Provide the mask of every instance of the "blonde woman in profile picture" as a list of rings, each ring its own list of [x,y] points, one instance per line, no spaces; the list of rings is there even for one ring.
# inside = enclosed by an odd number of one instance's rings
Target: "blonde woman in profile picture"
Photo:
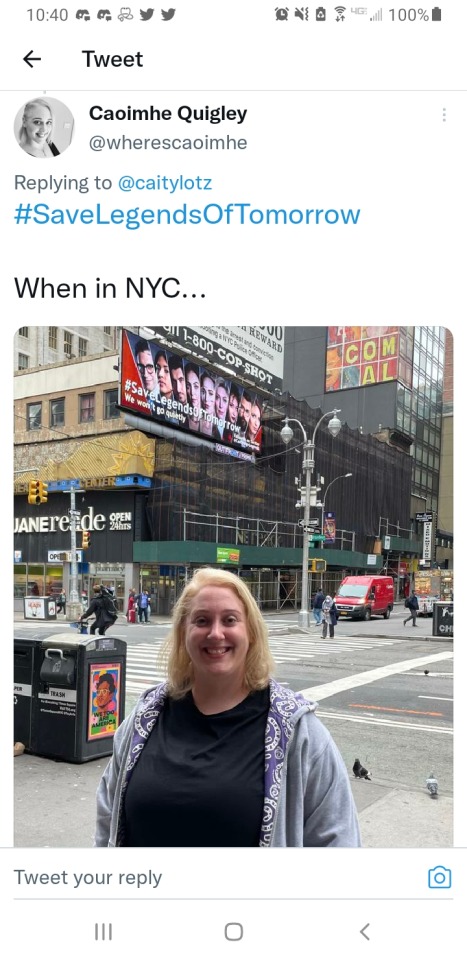
[[[34,157],[41,159],[46,159],[58,156],[60,152],[52,139],[54,120],[53,112],[48,101],[42,98],[37,98],[25,104],[18,139],[19,144],[25,152]]]

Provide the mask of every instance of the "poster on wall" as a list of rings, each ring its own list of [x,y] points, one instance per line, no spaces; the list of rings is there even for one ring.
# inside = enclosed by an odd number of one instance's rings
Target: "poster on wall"
[[[135,415],[209,440],[252,453],[261,453],[263,402],[253,388],[243,386],[234,380],[220,375],[211,368],[196,362],[188,356],[183,356],[128,331],[122,331],[119,406]]]
[[[88,729],[87,736],[87,741],[93,741],[103,737],[107,737],[115,733],[119,725],[119,709],[121,674],[121,664],[109,663],[100,663],[98,664],[90,664],[89,671]]]
[[[379,327],[363,326],[348,327],[344,326],[329,326],[327,333],[326,362],[326,392],[366,386],[398,379],[399,371],[399,332],[400,328],[396,326],[383,326]]]

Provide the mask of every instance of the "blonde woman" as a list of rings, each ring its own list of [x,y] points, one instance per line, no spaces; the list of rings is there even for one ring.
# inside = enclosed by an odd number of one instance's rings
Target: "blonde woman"
[[[52,140],[54,118],[50,104],[44,99],[38,98],[29,102],[25,105],[18,137],[18,141],[23,150],[30,155],[37,158],[44,159],[58,156],[60,152]]]
[[[359,828],[346,769],[332,738],[316,716],[315,705],[272,680],[273,663],[267,641],[267,626],[247,586],[238,576],[223,570],[205,568],[198,570],[185,587],[175,607],[172,628],[168,638],[168,681],[148,690],[114,736],[114,753],[98,788],[95,846],[278,847],[327,846],[359,847]]]

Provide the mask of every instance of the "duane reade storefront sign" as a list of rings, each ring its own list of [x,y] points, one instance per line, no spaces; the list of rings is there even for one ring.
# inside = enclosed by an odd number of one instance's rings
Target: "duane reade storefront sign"
[[[82,513],[77,522],[77,529],[91,532],[132,530],[132,511],[113,512],[107,515],[103,513],[97,513],[91,506],[87,511]],[[19,517],[14,518],[14,534],[53,533],[67,533],[70,528],[70,516],[66,515],[59,515]]]

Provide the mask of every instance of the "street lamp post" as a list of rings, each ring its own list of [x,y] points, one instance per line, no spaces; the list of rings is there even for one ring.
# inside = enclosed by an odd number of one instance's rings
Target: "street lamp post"
[[[287,445],[293,437],[293,431],[289,424],[296,422],[302,431],[304,440],[302,469],[305,477],[305,492],[303,526],[302,578],[301,603],[301,608],[299,612],[299,627],[309,629],[308,588],[309,534],[310,530],[309,526],[311,498],[311,480],[315,467],[315,440],[317,429],[326,418],[331,417],[327,427],[333,437],[337,436],[341,428],[341,421],[337,418],[338,408],[322,415],[315,427],[311,441],[309,441],[305,430],[299,419],[285,417],[284,426],[281,431],[281,437]]]

